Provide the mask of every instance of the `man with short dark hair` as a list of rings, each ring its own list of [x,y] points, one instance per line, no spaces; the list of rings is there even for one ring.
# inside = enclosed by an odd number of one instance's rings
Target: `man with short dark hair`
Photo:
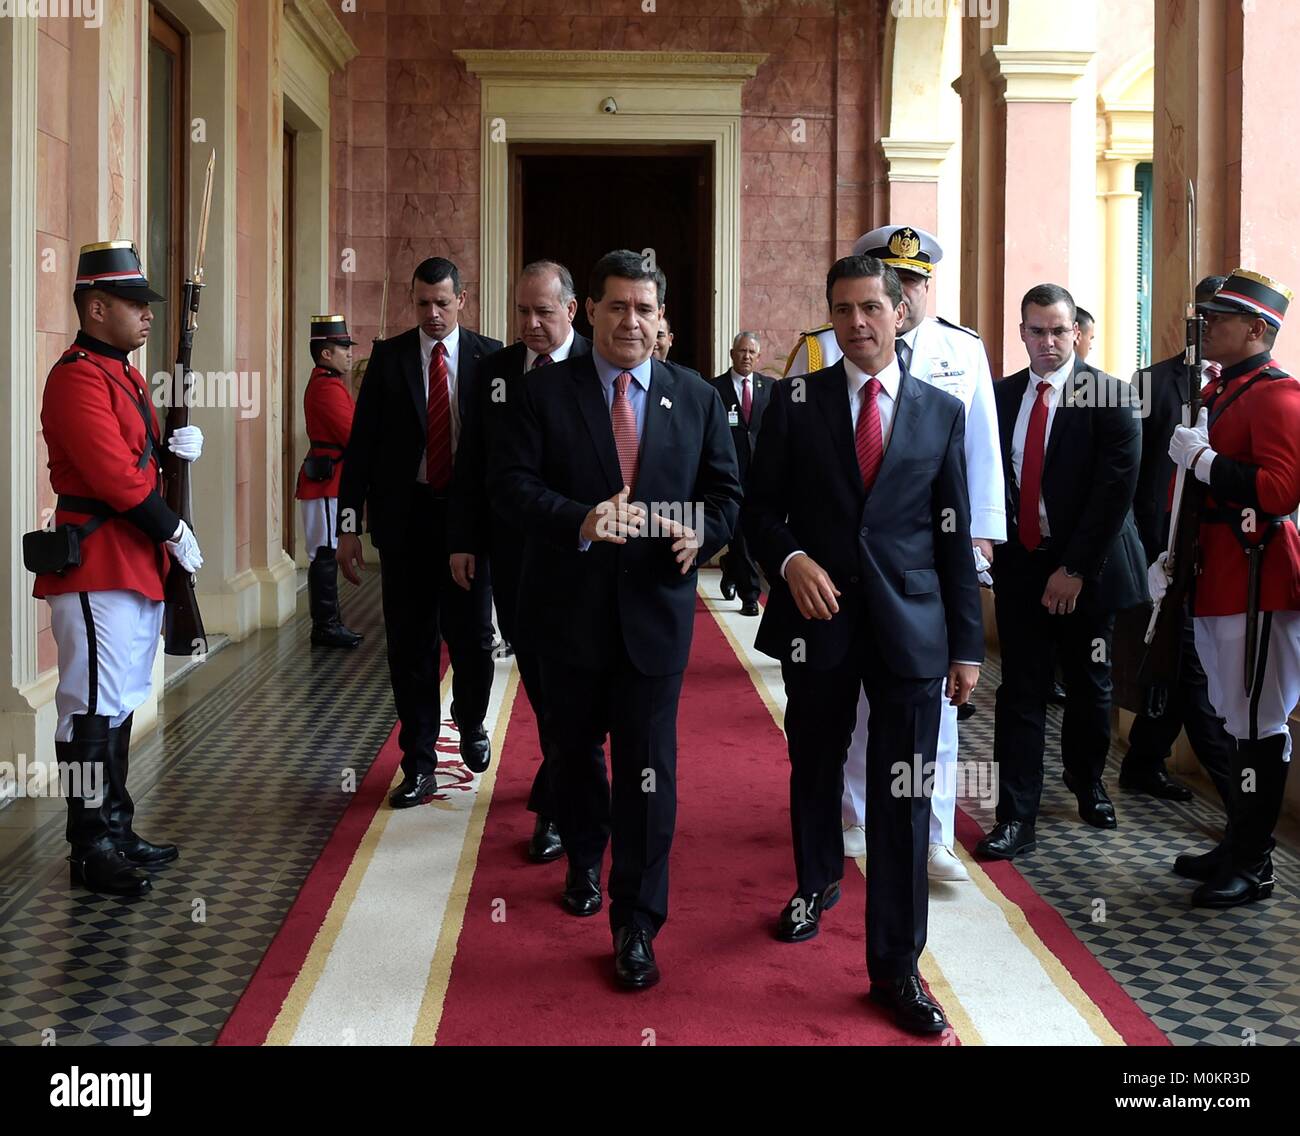
[[[1063,668],[1067,695],[1061,741],[1065,783],[1076,796],[1081,819],[1096,828],[1115,829],[1118,819],[1101,781],[1111,737],[1111,644],[1116,613],[1145,600],[1143,556],[1131,513],[1142,441],[1132,386],[1083,363],[1073,351],[1077,330],[1073,297],[1061,286],[1043,283],[1022,298],[1020,332],[1031,366],[995,384],[995,393],[1007,486],[1008,540],[996,548],[992,575],[1003,678],[996,695],[994,751],[1000,781],[995,828],[976,847],[984,858],[1009,859],[1035,848],[1035,825],[1042,791],[1047,701],[1053,684],[1053,655]]]
[[[593,331],[593,351],[527,374],[489,477],[494,506],[526,533],[518,606],[520,635],[539,652],[544,696],[552,730],[560,833],[570,862],[562,904],[573,915],[593,915],[602,907],[601,866],[607,842],[613,855],[608,887],[617,981],[631,989],[645,989],[660,980],[651,942],[668,913],[668,860],[676,817],[676,715],[696,611],[697,560],[707,561],[731,536],[741,502],[734,450],[718,396],[697,374],[651,357],[667,287],[663,272],[629,249],[604,255],[592,271],[586,304]],[[611,794],[600,749],[610,739]],[[650,502],[664,513],[647,515]]]
[[[481,360],[502,346],[499,341],[478,335],[458,323],[466,298],[455,263],[437,256],[419,263],[411,280],[410,299],[419,324],[408,331],[375,344],[359,394],[339,492],[339,536],[337,558],[347,579],[358,585],[363,557],[359,536],[362,511],[381,560],[383,606],[390,674],[401,731],[403,781],[388,799],[395,809],[419,805],[436,791],[437,742],[441,729],[439,666],[440,640],[446,637],[452,669],[452,718],[460,733],[460,756],[471,772],[483,773],[491,758],[484,722],[493,677],[490,579],[486,564],[478,565],[469,591],[458,586],[450,572],[447,533],[448,504],[456,452],[466,414],[477,398],[476,384]]]
[[[1075,352],[1078,359],[1086,360],[1091,348],[1096,329],[1095,317],[1087,310],[1076,305],[1076,322],[1078,329],[1075,342]]]
[[[740,481],[745,482],[770,392],[770,380],[756,371],[762,349],[757,332],[741,331],[734,337],[731,349],[732,367],[725,373],[711,380],[711,385],[718,391],[726,411],[737,455]],[[760,578],[742,529],[738,526],[721,561],[723,598],[731,599],[739,594],[742,615],[753,617],[759,615]]]
[[[785,721],[791,767],[791,820],[798,889],[777,921],[777,938],[796,943],[817,935],[823,915],[839,900],[844,859],[840,814],[844,764],[861,689],[871,706],[867,755],[868,879],[867,963],[873,999],[887,1006],[901,1027],[919,1033],[939,1033],[947,1026],[942,1011],[923,989],[917,968],[927,931],[927,856],[931,799],[920,786],[935,760],[942,697],[964,704],[977,681],[984,648],[978,584],[972,553],[964,445],[965,411],[959,399],[905,373],[896,356],[896,338],[906,313],[898,274],[875,257],[853,256],[838,260],[827,276],[827,300],[842,360],[823,370],[775,383],[752,464],[743,513],[746,533],[772,588],[756,641],[758,650],[780,660],[787,699]]]
[[[662,362],[666,362],[674,339],[669,320],[666,314],[660,320],[656,334],[653,352],[654,357]]]
[[[470,589],[478,558],[490,557],[494,601],[503,638],[512,645],[523,685],[537,722],[541,757],[527,806],[537,816],[527,852],[534,862],[548,862],[564,854],[557,824],[548,723],[537,652],[518,632],[518,596],[525,532],[490,505],[487,484],[488,471],[527,373],[591,352],[591,342],[572,328],[578,306],[572,277],[566,266],[546,259],[525,266],[515,287],[515,310],[518,341],[483,359],[480,369],[479,396],[467,421],[457,456],[450,509],[449,536],[452,575],[462,588]]]

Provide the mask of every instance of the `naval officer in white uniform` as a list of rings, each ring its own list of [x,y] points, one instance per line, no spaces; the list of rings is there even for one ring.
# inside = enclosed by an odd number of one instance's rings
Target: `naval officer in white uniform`
[[[875,256],[898,271],[909,310],[896,343],[899,360],[908,373],[961,399],[966,409],[965,443],[973,551],[983,582],[988,583],[987,569],[995,544],[1006,540],[1005,495],[998,427],[991,372],[981,340],[974,331],[938,317],[925,316],[932,270],[942,257],[942,249],[934,235],[912,226],[886,225],[862,236],[854,245],[853,254]],[[945,702],[941,717],[930,822],[928,872],[931,879],[961,881],[969,875],[954,853],[958,732],[956,707]],[[859,698],[857,723],[847,756],[844,777],[843,814],[845,854],[852,857],[865,855],[865,788],[868,706],[864,695]],[[836,362],[842,355],[829,324],[803,334],[787,362],[785,376],[806,374]]]

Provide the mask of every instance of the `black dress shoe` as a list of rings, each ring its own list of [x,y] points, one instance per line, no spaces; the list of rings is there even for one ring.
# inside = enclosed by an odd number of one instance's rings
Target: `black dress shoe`
[[[1274,888],[1274,873],[1271,857],[1266,856],[1258,863],[1246,868],[1235,866],[1230,857],[1224,859],[1214,877],[1196,889],[1192,895],[1192,904],[1199,907],[1218,908],[1229,908],[1269,898]]]
[[[390,806],[397,809],[414,807],[421,804],[437,792],[436,773],[414,775],[408,774],[388,798]]]
[[[313,645],[326,647],[353,648],[359,645],[364,637],[359,633],[353,632],[338,621],[313,626],[310,639]]]
[[[870,989],[870,998],[891,1009],[896,1024],[901,1028],[916,1034],[940,1034],[948,1024],[939,1006],[926,993],[918,977],[911,976],[902,980],[887,982],[873,982]]]
[[[741,616],[758,616],[760,613],[759,605],[756,600],[748,600],[743,602],[740,611]]]
[[[563,855],[563,845],[555,822],[539,814],[536,819],[533,833],[528,846],[528,856],[533,862],[542,863],[552,861]]]
[[[1145,794],[1157,799],[1185,802],[1192,800],[1194,795],[1191,790],[1170,778],[1162,766],[1151,770],[1135,771],[1125,771],[1122,767],[1119,779],[1119,787],[1128,792]]]
[[[1180,876],[1202,882],[1207,882],[1213,879],[1230,854],[1226,844],[1221,843],[1210,851],[1202,854],[1184,853],[1175,858],[1173,871]]]
[[[724,576],[720,582],[720,594],[724,600],[732,600],[736,594],[735,584]]]
[[[176,844],[154,844],[132,833],[132,839],[125,843],[116,843],[117,849],[133,867],[153,868],[176,860],[180,854]]]
[[[578,869],[571,866],[566,875],[565,887],[562,897],[562,903],[566,910],[577,916],[590,916],[600,911],[603,902],[600,884],[600,866],[587,869]]]
[[[997,823],[991,832],[976,845],[976,854],[978,858],[998,860],[1013,860],[1019,853],[1033,851],[1036,846],[1036,837],[1034,825],[1028,822],[1013,820]]]
[[[1092,783],[1082,790],[1075,790],[1080,818],[1091,826],[1103,829],[1117,829],[1117,820],[1113,804],[1107,794],[1102,784],[1099,780]]]
[[[481,774],[489,767],[491,756],[491,747],[486,731],[481,723],[476,727],[468,729],[462,728],[460,732],[459,750],[462,762],[472,773]]]
[[[615,953],[615,975],[620,984],[631,989],[646,989],[657,984],[660,978],[660,973],[654,958],[651,932],[640,928],[620,928],[615,933],[614,939]]]
[[[73,851],[69,857],[70,867],[70,883],[101,894],[129,897],[139,897],[148,893],[152,886],[150,877],[133,865],[118,850],[101,844],[97,846]]]
[[[841,887],[838,881],[829,885],[824,892],[804,896],[797,893],[786,906],[779,918],[776,935],[779,940],[787,942],[800,942],[810,939],[819,933],[820,919],[824,912],[834,907],[841,897]]]

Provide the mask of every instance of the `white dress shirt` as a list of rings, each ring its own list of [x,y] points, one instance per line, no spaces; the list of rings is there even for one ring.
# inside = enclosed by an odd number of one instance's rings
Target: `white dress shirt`
[[[738,409],[743,406],[744,384],[747,378],[750,383],[751,403],[755,388],[753,384],[754,380],[754,375],[752,372],[750,376],[740,376],[733,367],[730,372],[730,375],[736,395]]]
[[[575,333],[571,324],[567,336],[561,344],[549,353],[552,363],[563,361],[569,357],[574,341]],[[526,346],[525,372],[530,371],[534,367],[535,360],[539,357],[539,353]]]
[[[1063,387],[1073,372],[1075,357],[1073,351],[1062,366],[1047,376],[1037,376],[1031,368],[1029,378],[1015,424],[1012,442],[1012,465],[1017,486],[1022,485],[1022,472],[1026,438],[1034,402],[1038,395],[1037,385],[1042,381],[1050,382],[1052,388],[1047,394],[1047,419],[1044,437],[1044,458],[1051,435],[1056,409],[1059,404]],[[1040,532],[1045,540],[1050,534],[1049,523],[1043,494],[1040,485],[1039,504]]]
[[[460,414],[457,397],[457,386],[459,347],[459,324],[441,341],[446,352],[445,361],[447,369],[450,406],[450,440],[453,459],[457,448],[460,429]],[[435,345],[438,341],[427,335],[421,326],[419,330],[423,387],[427,406],[429,394],[429,373]],[[417,475],[417,482],[427,483],[426,456],[422,455]]]
[[[881,383],[876,399],[882,434],[882,454],[888,447],[901,377],[896,357],[891,357],[886,367],[876,377]],[[846,374],[846,390],[849,403],[852,431],[855,437],[862,398],[860,393],[872,376],[859,368],[845,356],[843,362]],[[784,580],[787,565],[794,556],[803,554],[803,550],[797,550],[787,556],[780,566],[781,575]]]

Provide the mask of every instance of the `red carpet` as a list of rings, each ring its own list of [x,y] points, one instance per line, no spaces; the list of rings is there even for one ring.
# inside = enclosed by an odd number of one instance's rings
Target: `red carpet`
[[[607,914],[577,920],[558,907],[565,863],[537,866],[525,863],[523,852],[533,817],[524,809],[537,751],[532,716],[522,692],[515,705],[438,1033],[439,1044],[622,1045],[669,1044],[939,1044],[903,1033],[866,998],[864,885],[852,870],[842,899],[818,939],[797,946],[774,941],[770,928],[794,886],[788,815],[788,766],[785,741],[713,619],[700,604],[691,663],[681,700],[679,723],[679,812],[673,855],[670,917],[654,946],[664,977],[659,987],[644,993],[622,992],[611,981],[612,950]],[[506,921],[493,921],[492,903],[504,898]]]

